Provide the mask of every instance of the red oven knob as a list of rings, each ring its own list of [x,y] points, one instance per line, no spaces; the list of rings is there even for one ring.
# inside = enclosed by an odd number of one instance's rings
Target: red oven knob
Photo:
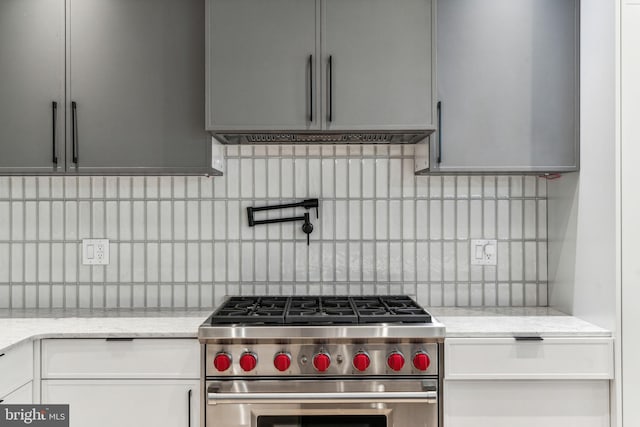
[[[353,358],[353,364],[354,368],[361,372],[365,371],[369,366],[370,364],[370,359],[368,355],[364,352],[358,352]]]
[[[239,363],[242,369],[246,372],[248,372],[252,370],[256,367],[257,363],[257,357],[254,353],[250,352],[246,352],[242,354],[240,358]]]
[[[394,370],[395,371],[400,371],[403,367],[405,362],[404,357],[400,352],[396,351],[394,351],[388,356],[387,363],[390,369]]]
[[[286,353],[282,352],[277,354],[274,358],[274,365],[277,370],[283,372],[289,369],[289,368],[291,364],[291,356]]]
[[[225,352],[221,352],[217,354],[216,355],[213,362],[214,366],[218,371],[223,372],[229,369],[231,365],[231,356]]]
[[[413,364],[416,369],[421,371],[425,371],[429,368],[430,364],[430,358],[428,354],[424,351],[418,351],[414,356],[413,360]]]
[[[316,370],[320,372],[324,372],[325,371],[329,368],[331,361],[330,356],[326,353],[319,353],[314,356],[313,360],[313,364]]]

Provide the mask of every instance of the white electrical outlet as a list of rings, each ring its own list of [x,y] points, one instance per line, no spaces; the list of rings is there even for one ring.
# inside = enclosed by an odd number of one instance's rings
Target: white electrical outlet
[[[109,265],[109,239],[82,239],[82,259],[83,265]]]
[[[471,240],[471,252],[470,256],[472,265],[497,265],[497,240]]]

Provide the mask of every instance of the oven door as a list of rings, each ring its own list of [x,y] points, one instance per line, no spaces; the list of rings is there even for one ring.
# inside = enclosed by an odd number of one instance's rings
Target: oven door
[[[206,427],[333,427],[438,427],[438,380],[377,380],[360,378],[356,380],[301,380],[208,381],[206,391]]]

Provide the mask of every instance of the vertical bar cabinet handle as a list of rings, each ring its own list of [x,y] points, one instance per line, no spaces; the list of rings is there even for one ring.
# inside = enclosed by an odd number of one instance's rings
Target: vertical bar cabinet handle
[[[442,120],[441,105],[441,101],[438,101],[437,105],[438,125],[438,149],[437,162],[439,165],[442,161]]]
[[[310,55],[308,60],[309,64],[309,121],[313,123],[313,101],[314,103],[313,96],[313,55]]]
[[[188,391],[188,427],[191,427],[191,409],[192,395],[192,391],[190,388]]]
[[[57,148],[57,102],[53,100],[52,105],[52,160],[53,164],[58,165]]]
[[[331,122],[333,121],[333,81],[332,83],[333,77],[333,66],[332,55],[330,55],[328,62],[329,66],[328,79],[329,101],[328,100],[329,108],[328,121]]]
[[[74,101],[72,101],[72,156],[72,160],[74,164],[78,164],[78,143],[77,138],[78,140],[77,130],[78,126],[77,119],[77,103]]]

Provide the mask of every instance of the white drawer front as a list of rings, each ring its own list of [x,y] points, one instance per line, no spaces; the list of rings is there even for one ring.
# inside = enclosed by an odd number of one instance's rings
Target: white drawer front
[[[44,404],[70,404],[70,427],[194,427],[199,425],[199,398],[200,382],[196,380],[43,380],[42,385],[42,400]]]
[[[445,340],[445,378],[450,380],[461,379],[613,379],[613,338],[590,338],[586,339],[576,338],[546,338],[542,341],[517,341],[512,338],[454,338]]]
[[[6,351],[0,351],[0,365],[0,396],[4,396],[12,392],[33,379],[33,369],[34,365],[33,358],[33,342],[27,342]]]
[[[200,375],[200,345],[196,339],[137,339],[126,341],[116,341],[101,339],[50,339],[42,341],[42,378],[51,379],[89,379],[94,378],[139,379],[151,378],[166,379],[198,379]]]
[[[450,427],[610,427],[609,398],[609,381],[603,380],[507,380],[503,381],[493,380],[489,381],[445,381],[444,392],[444,426]]]
[[[0,404],[31,404],[33,401],[33,382],[29,381],[28,383],[22,386],[8,395],[0,398]]]

